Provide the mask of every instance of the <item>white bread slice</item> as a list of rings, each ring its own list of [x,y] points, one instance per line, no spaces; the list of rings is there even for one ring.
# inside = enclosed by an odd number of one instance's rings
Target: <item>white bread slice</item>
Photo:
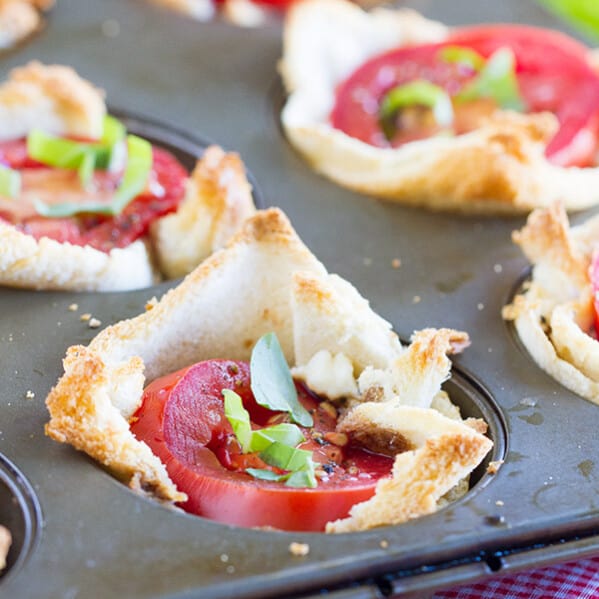
[[[355,376],[372,361],[384,366],[392,363],[403,351],[389,324],[371,311],[366,302],[349,283],[327,273],[324,267],[302,243],[283,214],[278,209],[269,209],[250,218],[227,246],[207,259],[147,312],[133,319],[120,322],[100,332],[87,347],[75,346],[69,349],[65,363],[65,374],[50,393],[46,402],[51,416],[45,431],[56,440],[70,443],[103,463],[131,485],[165,500],[177,501],[181,497],[160,463],[129,431],[127,422],[140,404],[144,383],[198,361],[212,358],[249,359],[253,345],[265,332],[276,331],[288,363],[301,367],[304,359],[308,361],[319,351],[329,351],[343,356],[356,371]],[[309,320],[313,315],[321,326],[314,328]],[[351,310],[355,305],[361,317],[357,320]],[[338,339],[330,331],[341,334]]]
[[[523,291],[515,297],[512,303],[503,309],[503,317],[513,322],[519,337],[537,365],[566,387],[586,399],[599,404],[599,342],[588,333],[594,325],[593,293],[589,272],[594,245],[592,240],[599,240],[599,218],[595,216],[578,227],[570,228],[563,205],[557,203],[548,208],[535,210],[529,217],[526,226],[513,234],[513,238],[534,265],[532,279]]]
[[[317,351],[325,350],[333,354],[343,353],[347,357],[351,358],[356,379],[366,367],[373,366],[383,367],[402,351],[397,335],[392,331],[391,325],[372,310],[369,304],[349,282],[334,274],[330,275],[325,279],[321,276],[305,272],[298,272],[293,275],[293,294],[292,303],[294,320],[295,342],[294,346],[295,362],[299,365],[307,364]]]
[[[40,26],[41,22],[41,18],[39,13],[31,3],[25,0],[2,0],[0,3],[0,49],[7,49],[12,47],[36,31]]]
[[[189,273],[205,258],[213,252],[223,247],[246,219],[255,213],[250,184],[247,179],[244,166],[238,155],[234,153],[226,153],[217,146],[210,146],[206,150],[190,177],[185,198],[176,212],[159,219],[152,228],[151,237],[157,256],[160,269],[164,275],[171,278],[180,277]]]
[[[15,287],[50,290],[97,291],[113,291],[139,288],[149,286],[156,280],[147,248],[143,241],[137,241],[123,249],[114,249],[107,253],[95,249],[89,246],[78,246],[60,242],[47,238],[37,239],[19,231],[10,225],[0,222],[0,284]]]
[[[242,162],[236,154],[227,153],[212,145],[198,161],[178,212],[158,220],[148,238],[136,242],[125,248],[104,253],[89,246],[81,247],[44,238],[39,241],[0,221],[0,284],[24,288],[81,291],[116,291],[146,287],[158,281],[162,275],[173,277],[185,275],[208,255],[225,244],[246,218],[255,212],[251,191]],[[40,128],[50,133],[88,138],[100,138],[106,111],[103,93],[68,67],[33,62],[11,71],[9,79],[0,86],[0,141],[24,137],[32,128]],[[154,263],[155,257],[163,271],[159,271]]]
[[[466,333],[448,329],[424,329],[415,333],[411,338],[412,342],[406,352],[389,363],[386,369],[365,368],[357,381],[362,396],[379,401],[387,401],[396,400],[403,405],[409,405],[424,408],[429,408],[434,397],[440,392],[442,383],[450,377],[451,363],[446,356],[451,353],[458,353],[471,343]]]
[[[481,421],[476,421],[475,428],[470,427],[468,421],[462,422],[447,418],[435,410],[399,405],[389,402],[367,402],[358,405],[349,412],[338,428],[351,437],[359,436],[364,442],[372,433],[384,438],[389,444],[400,445],[408,449],[395,457],[392,478],[379,480],[373,498],[352,507],[349,518],[327,523],[326,531],[336,533],[357,531],[390,524],[399,524],[413,518],[432,513],[437,509],[437,501],[473,470],[491,449],[493,443],[479,431]]]
[[[40,128],[49,133],[57,135],[70,135],[78,137],[96,139],[101,136],[106,108],[103,92],[81,77],[70,67],[58,65],[43,65],[38,62],[31,62],[26,65],[12,70],[7,81],[0,85],[0,141],[23,138],[34,128]]]
[[[405,46],[443,41],[450,34],[447,27],[404,10],[377,9],[368,13],[347,0],[307,0],[295,4],[289,11],[284,30],[284,49],[280,69],[289,96],[281,117],[288,139],[304,156],[313,168],[339,184],[359,192],[393,201],[435,209],[477,213],[525,213],[536,207],[549,205],[558,198],[564,200],[569,211],[580,209],[599,203],[599,169],[560,168],[549,163],[543,154],[558,126],[556,118],[548,112],[528,115],[499,111],[483,125],[470,133],[451,138],[437,137],[406,144],[396,149],[380,149],[353,138],[329,125],[329,115],[334,105],[336,88],[359,66],[384,51]]]

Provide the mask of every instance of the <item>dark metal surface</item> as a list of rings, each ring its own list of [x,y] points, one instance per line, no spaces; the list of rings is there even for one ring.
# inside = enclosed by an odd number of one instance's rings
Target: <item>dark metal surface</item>
[[[282,206],[309,247],[333,271],[351,280],[403,338],[425,326],[448,326],[469,331],[474,343],[457,361],[459,369],[473,377],[457,377],[454,389],[467,410],[480,411],[490,420],[500,453],[505,427],[506,463],[493,478],[483,472],[474,490],[461,501],[429,517],[397,527],[341,536],[240,530],[176,512],[134,495],[82,454],[44,437],[44,398],[61,373],[61,360],[68,345],[88,342],[95,334],[78,316],[89,311],[105,325],[141,312],[147,299],[168,289],[169,284],[141,291],[96,295],[0,290],[0,451],[17,465],[31,482],[45,515],[38,545],[17,569],[0,581],[0,595],[8,597],[132,597],[260,597],[315,593],[318,589],[363,580],[358,586],[336,591],[348,597],[380,597],[382,593],[423,592],[436,586],[489,575],[497,567],[524,567],[599,549],[599,477],[595,457],[599,452],[599,408],[568,392],[539,370],[514,340],[499,311],[527,265],[509,235],[524,219],[484,219],[435,214],[373,201],[337,187],[313,173],[282,138],[276,116],[280,96],[275,71],[280,52],[280,30],[274,26],[253,31],[239,30],[221,23],[203,25],[163,12],[142,0],[60,0],[48,28],[24,48],[0,62],[0,78],[12,67],[31,59],[70,64],[106,90],[111,104],[162,120],[191,133],[199,132],[230,149],[239,151],[258,182],[267,204]],[[535,4],[518,0],[409,1],[409,5],[451,23],[508,20],[549,25],[555,24]],[[292,540],[311,544],[308,557],[291,557],[287,547]],[[571,543],[553,543],[541,557],[530,548],[562,538]],[[523,552],[503,557],[498,553],[517,548]],[[391,268],[394,257],[402,260],[400,269]],[[71,302],[80,305],[77,312],[68,311]]]

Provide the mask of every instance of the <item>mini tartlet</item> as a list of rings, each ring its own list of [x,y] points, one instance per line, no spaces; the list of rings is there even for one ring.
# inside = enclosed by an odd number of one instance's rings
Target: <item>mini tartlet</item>
[[[183,502],[187,496],[174,485],[164,464],[129,429],[140,406],[145,383],[197,362],[210,359],[249,360],[252,347],[265,334],[275,332],[294,376],[334,404],[341,414],[338,432],[359,438],[368,446],[368,440],[409,450],[396,454],[392,476],[379,481],[373,498],[355,506],[346,517],[326,525],[327,532],[345,532],[398,523],[435,511],[440,498],[457,485],[461,495],[467,487],[463,481],[489,451],[493,443],[484,435],[487,425],[481,420],[463,419],[440,386],[450,375],[451,363],[446,354],[462,350],[469,342],[467,334],[447,329],[428,329],[415,333],[411,345],[403,348],[389,323],[378,317],[350,283],[328,272],[299,239],[284,215],[274,208],[250,218],[225,249],[216,252],[144,314],[106,328],[87,347],[71,346],[64,361],[65,372],[46,400],[51,417],[45,430],[54,440],[69,443],[102,463],[131,487],[165,502]]]
[[[255,209],[243,164],[237,155],[213,146],[207,149],[190,176],[172,154],[138,137],[126,134],[123,124],[107,114],[103,92],[79,76],[69,67],[32,62],[11,72],[9,79],[0,86],[0,285],[41,289],[114,291],[148,286],[164,277],[176,277],[186,274],[215,249],[221,247]]]
[[[513,233],[513,239],[520,247],[533,266],[530,280],[526,281],[524,288],[503,311],[503,318],[514,323],[518,336],[534,360],[542,369],[567,388],[590,401],[599,404],[599,342],[597,338],[597,317],[599,281],[599,267],[596,250],[599,237],[599,217],[593,217],[581,225],[570,227],[563,205],[558,203],[548,208],[535,210],[529,215],[526,227]]]
[[[580,44],[556,32],[521,26],[483,26],[452,29],[407,10],[376,9],[368,13],[346,0],[303,0],[292,7],[288,14],[284,34],[284,50],[280,69],[288,95],[281,118],[288,139],[313,168],[344,187],[387,200],[435,209],[479,213],[523,213],[561,199],[568,210],[585,208],[599,202],[599,169],[564,165],[588,162],[595,153],[597,134],[591,98],[599,98],[599,79],[591,67],[592,54]],[[418,126],[429,127],[431,109],[422,118],[422,101],[442,108],[435,124],[441,130],[432,136],[396,146],[367,142],[332,125],[333,116],[340,122],[339,93],[362,106],[366,116],[388,121],[387,107],[418,97],[404,121],[392,123],[397,128],[416,120]],[[513,95],[514,77],[519,82],[524,69],[527,78],[516,98],[499,98],[497,105],[508,109],[489,108],[485,91],[468,89],[469,96],[459,95],[485,71],[485,76],[499,65],[511,79],[492,102],[507,90]],[[423,53],[442,52],[445,47],[451,48],[442,58],[413,58],[387,70],[383,66],[368,86],[360,87],[366,64],[376,64],[380,57],[424,47]],[[559,77],[576,79],[562,89],[546,75],[553,99],[542,98],[542,85],[531,86],[538,70],[535,59],[546,71],[553,60]],[[477,102],[482,114],[466,115],[465,132],[459,131],[457,98],[467,106]],[[419,89],[403,89],[382,109],[396,78],[410,82],[418,81]],[[436,75],[426,74],[425,69],[406,74],[418,61],[430,62]],[[524,113],[512,110],[523,99],[534,106],[534,112]],[[447,134],[445,121],[453,103],[453,135]],[[554,102],[563,122],[542,106]],[[444,68],[453,69],[459,80],[444,80]],[[345,120],[354,128],[359,120],[348,114]],[[539,45],[528,61],[526,48]],[[550,47],[557,58],[543,58]],[[395,119],[402,110],[396,107],[390,111]],[[559,146],[567,136],[566,153]],[[438,83],[430,87],[428,76]],[[489,45],[485,36],[495,36]]]

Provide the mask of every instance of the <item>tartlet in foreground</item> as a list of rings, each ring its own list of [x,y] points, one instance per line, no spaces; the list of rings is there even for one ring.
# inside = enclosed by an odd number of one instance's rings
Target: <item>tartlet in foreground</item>
[[[176,454],[171,444],[167,462],[163,463],[132,431],[143,416],[140,409],[145,381],[154,381],[181,368],[166,389],[154,395],[167,393],[190,365],[207,360],[229,361],[224,372],[231,379],[229,386],[217,388],[207,401],[218,409],[213,420],[219,423],[219,432],[236,445],[247,444],[257,430],[249,431],[239,409],[236,417],[224,418],[222,388],[245,394],[246,381],[237,378],[240,371],[248,367],[231,361],[251,361],[250,370],[255,367],[252,347],[259,347],[265,336],[276,334],[281,348],[279,366],[289,364],[297,385],[306,385],[313,399],[316,393],[331,407],[320,407],[338,417],[336,430],[318,445],[345,445],[345,438],[377,452],[382,448],[393,455],[389,475],[372,485],[373,494],[334,520],[318,523],[329,532],[364,530],[370,527],[395,524],[435,511],[440,498],[457,486],[459,495],[466,491],[465,478],[482,460],[493,444],[484,434],[487,426],[482,420],[463,419],[440,386],[450,376],[451,363],[446,354],[459,351],[468,344],[468,335],[448,329],[426,329],[415,333],[411,346],[403,347],[388,323],[371,310],[368,303],[349,282],[329,273],[302,243],[285,217],[277,208],[256,213],[226,247],[206,260],[144,314],[104,329],[87,347],[70,347],[64,362],[65,372],[46,400],[51,417],[45,432],[60,442],[66,442],[96,458],[131,487],[168,503],[202,500],[193,496],[196,490],[178,488],[172,477],[177,478],[183,459],[193,471],[189,455],[206,455],[208,444],[220,456],[222,447],[212,447],[209,435],[193,424],[197,409],[185,411],[191,418],[173,426],[170,433],[154,435],[182,439]],[[274,493],[273,485],[280,485],[281,492],[289,479],[291,466],[254,476],[235,470],[236,483],[254,489],[263,484]],[[161,408],[157,422],[170,421],[171,405]],[[310,465],[309,478],[321,469],[324,478],[330,473],[323,464]],[[307,488],[303,492],[316,498],[320,488]],[[198,392],[183,394],[185,406]],[[233,523],[224,514],[212,514],[211,517]],[[209,458],[222,475],[227,468]],[[237,427],[247,427],[243,441]],[[279,412],[268,425],[281,422]],[[267,520],[252,523],[261,526],[269,525]],[[244,461],[258,456],[245,453]],[[267,484],[255,479],[268,476]]]
[[[599,404],[599,343],[597,339],[597,326],[599,278],[599,255],[596,248],[599,237],[599,217],[594,216],[580,226],[570,227],[563,205],[557,203],[548,208],[536,210],[530,214],[526,225],[522,230],[514,232],[513,237],[533,266],[531,279],[525,283],[524,288],[503,311],[503,318],[513,322],[522,343],[539,366],[564,386],[586,399]]]
[[[597,144],[596,106],[599,99],[599,78],[591,65],[591,51],[559,32],[515,25],[484,25],[452,29],[407,10],[376,9],[368,13],[346,0],[306,0],[297,3],[288,13],[284,34],[284,50],[280,68],[288,96],[281,118],[288,139],[316,170],[344,187],[383,199],[435,209],[479,213],[523,213],[561,199],[568,210],[582,209],[599,202],[599,172],[595,159]]]

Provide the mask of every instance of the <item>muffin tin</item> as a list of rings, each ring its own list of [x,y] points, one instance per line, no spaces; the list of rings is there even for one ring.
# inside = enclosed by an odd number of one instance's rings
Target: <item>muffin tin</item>
[[[495,444],[490,460],[506,460],[495,476],[486,473],[486,462],[474,473],[472,489],[464,498],[433,515],[399,526],[346,535],[270,532],[229,527],[172,510],[134,494],[80,452],[44,437],[43,426],[48,417],[43,400],[62,372],[61,360],[68,345],[88,342],[97,333],[78,317],[88,311],[105,325],[141,313],[147,300],[163,293],[176,282],[131,292],[99,294],[0,290],[0,381],[0,521],[9,524],[15,538],[8,569],[0,579],[0,594],[9,597],[138,597],[142,598],[316,596],[325,588],[332,597],[359,599],[414,593],[417,597],[440,586],[599,551],[599,435],[599,408],[564,389],[536,367],[499,313],[526,272],[526,261],[510,240],[510,232],[524,223],[522,218],[485,219],[433,213],[378,202],[337,187],[313,173],[287,143],[277,122],[284,95],[275,68],[282,49],[278,25],[245,31],[222,23],[200,24],[163,11],[142,0],[60,0],[47,28],[28,45],[0,62],[0,76],[31,58],[72,65],[85,77],[105,88],[112,105],[170,124],[167,130],[142,121],[146,134],[192,154],[210,139],[241,154],[264,204],[283,207],[303,240],[330,270],[352,281],[405,340],[413,330],[429,326],[447,326],[468,331],[474,343],[455,362],[455,374],[446,387],[467,414],[486,418]],[[449,23],[507,20],[557,26],[534,2],[416,1],[404,3]],[[292,541],[310,544],[306,557],[293,556],[288,549]]]

